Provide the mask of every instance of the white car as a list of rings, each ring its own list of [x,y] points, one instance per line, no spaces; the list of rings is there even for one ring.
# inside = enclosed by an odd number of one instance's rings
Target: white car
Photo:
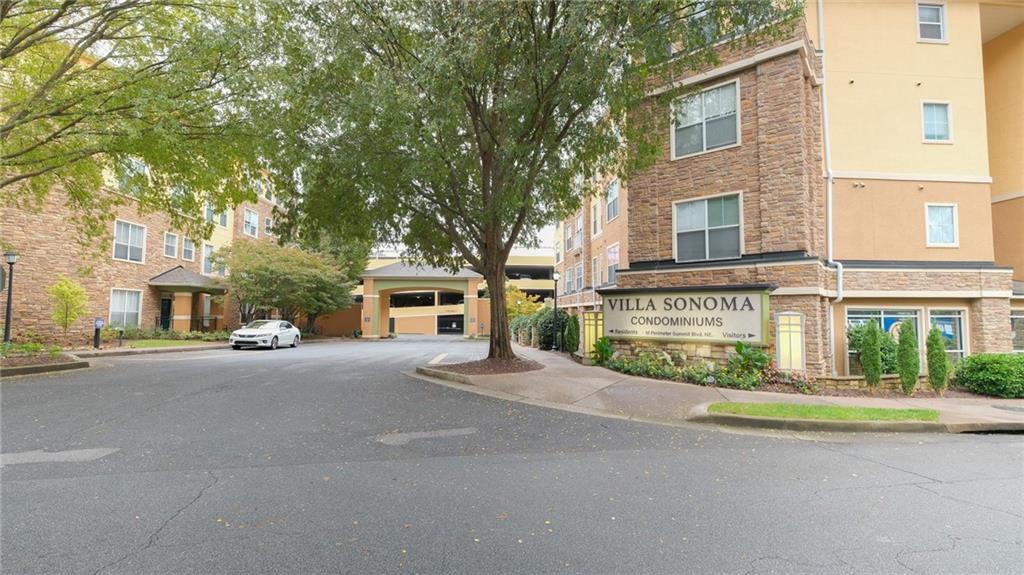
[[[282,345],[288,345],[293,348],[299,345],[301,337],[299,329],[286,321],[278,320],[255,320],[238,330],[232,332],[229,338],[229,342],[233,348],[237,350],[244,346],[268,347],[273,350]]]

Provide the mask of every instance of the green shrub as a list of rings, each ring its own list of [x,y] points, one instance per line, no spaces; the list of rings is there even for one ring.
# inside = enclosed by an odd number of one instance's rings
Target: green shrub
[[[920,359],[917,336],[913,322],[905,319],[900,325],[898,344],[898,371],[903,392],[907,395],[912,395],[917,384],[920,371]]]
[[[66,342],[68,329],[78,321],[87,311],[88,298],[85,288],[70,278],[61,275],[57,282],[48,287],[47,291],[52,301],[51,318],[58,327],[62,328],[64,338]]]
[[[51,358],[57,358],[62,354],[62,350],[60,346],[54,345],[50,345],[52,346],[47,347],[47,352]]]
[[[929,333],[926,342],[926,352],[929,383],[934,390],[941,395],[947,387],[950,368],[950,364],[946,351],[945,339],[937,327],[933,327]]]
[[[728,365],[729,369],[738,373],[740,372],[757,374],[769,366],[770,362],[770,358],[762,349],[750,345],[739,340],[735,345],[734,352],[730,357],[728,361]]]
[[[879,326],[875,321],[869,321],[864,327],[864,331],[859,343],[860,347],[858,351],[859,357],[866,382],[869,386],[874,387],[878,386],[880,382],[883,368],[882,364],[881,343],[883,335]]]
[[[790,372],[779,370],[773,363],[761,371],[761,379],[762,385],[786,385],[794,387],[799,393],[810,395],[818,394],[821,390],[813,377],[803,372],[796,371]]]
[[[957,363],[954,374],[954,382],[958,385],[966,388],[974,393],[990,396],[1006,398],[1024,398],[1024,354],[980,354],[967,357]]]
[[[863,369],[863,362],[862,349],[864,345],[863,339],[873,323],[878,330],[881,366],[880,374],[894,374],[898,372],[897,357],[897,342],[889,333],[882,331],[876,322],[873,321],[851,327],[847,330],[847,339],[849,350],[857,352]]]
[[[532,315],[530,325],[538,329],[539,341],[539,348],[543,350],[551,350],[561,339],[560,333],[557,341],[555,340],[554,327],[554,320],[555,314],[551,308],[545,307]],[[560,332],[565,325],[568,319],[568,313],[561,309],[558,309],[558,323]]]
[[[606,337],[602,336],[595,343],[591,352],[591,356],[595,364],[600,365],[606,365],[614,354],[615,350],[610,340]]]
[[[577,351],[579,347],[579,318],[575,315],[569,315],[563,333],[563,340],[565,344],[565,351],[572,353]]]

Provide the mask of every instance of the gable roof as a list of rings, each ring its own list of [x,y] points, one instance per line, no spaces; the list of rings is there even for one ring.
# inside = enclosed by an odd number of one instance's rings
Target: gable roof
[[[441,268],[398,262],[378,268],[367,270],[361,276],[365,278],[378,278],[403,279],[407,278],[436,279],[482,278],[482,275],[468,268],[463,268],[454,274]]]
[[[202,292],[218,294],[225,293],[225,289],[216,285],[211,278],[197,273],[178,265],[152,278],[147,282],[150,286],[162,288],[170,288],[190,292]]]

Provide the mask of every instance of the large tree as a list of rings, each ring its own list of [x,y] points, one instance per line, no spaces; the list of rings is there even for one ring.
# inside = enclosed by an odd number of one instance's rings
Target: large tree
[[[250,71],[258,45],[249,40],[257,13],[253,0],[222,2],[207,0],[0,0],[0,202],[24,208],[36,208],[56,186],[62,189],[90,237],[109,230],[102,224],[125,197],[110,190],[128,191],[143,210],[162,210],[195,238],[207,233],[199,214],[207,201],[221,209],[251,196],[249,174],[254,173],[256,131],[249,128],[242,102],[253,98]]]
[[[555,1],[358,0],[344,3],[293,4],[275,13],[284,23],[262,74],[273,104],[266,112],[278,126],[272,156],[279,176],[295,179],[289,203],[289,223],[301,229],[370,230],[375,240],[403,244],[409,258],[452,269],[468,264],[483,273],[492,288],[490,358],[512,358],[503,285],[506,261],[514,244],[536,244],[538,230],[578,208],[582,193],[593,193],[590,176],[614,171],[624,173],[650,162],[662,145],[668,118],[643,105],[651,88],[714,61],[713,44],[738,29],[756,30],[759,35],[774,33],[793,13],[792,5],[779,0],[607,2]],[[661,93],[663,102],[681,92],[681,88]]]

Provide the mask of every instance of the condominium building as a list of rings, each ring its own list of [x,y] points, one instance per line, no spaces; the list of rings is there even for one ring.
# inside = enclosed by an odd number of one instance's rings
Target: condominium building
[[[719,63],[679,81],[691,91],[663,109],[668,121],[660,160],[629,179],[628,256],[621,261],[615,288],[600,289],[605,332],[625,355],[650,346],[676,350],[696,359],[723,360],[737,340],[767,347],[781,368],[823,375],[858,373],[859,363],[847,344],[847,328],[872,320],[894,333],[904,319],[914,323],[923,350],[926,330],[939,327],[953,361],[972,353],[1024,351],[1024,156],[1024,4],[1019,2],[837,1],[807,2],[804,16],[787,37],[750,46],[721,47]],[[565,231],[585,220],[578,215],[562,223]],[[585,257],[560,267],[565,278]]]

